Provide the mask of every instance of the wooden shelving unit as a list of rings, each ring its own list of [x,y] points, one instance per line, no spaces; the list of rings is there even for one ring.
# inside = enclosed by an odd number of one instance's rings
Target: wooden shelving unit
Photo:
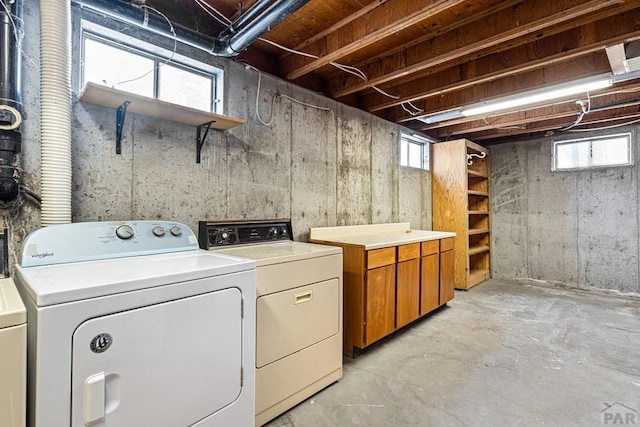
[[[218,130],[227,130],[247,122],[242,119],[212,113],[160,100],[139,95],[91,82],[87,82],[78,98],[80,101],[117,109],[116,110],[116,153],[120,155],[120,140],[123,123],[127,111],[180,123],[197,126],[196,142],[197,154],[197,163],[200,163],[200,152],[205,141],[207,133],[210,128]]]
[[[468,140],[461,139],[433,145],[432,183],[433,187],[433,230],[456,231],[455,248],[456,252],[455,279],[456,288],[466,290],[490,277],[491,250],[490,245],[490,221],[489,150]]]

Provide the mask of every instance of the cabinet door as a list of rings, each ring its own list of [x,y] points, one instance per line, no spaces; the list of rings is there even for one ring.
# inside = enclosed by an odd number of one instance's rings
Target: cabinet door
[[[455,282],[454,278],[455,270],[455,250],[445,251],[440,253],[440,289],[439,304],[442,305],[454,298],[454,292]]]
[[[369,270],[367,272],[366,289],[365,335],[364,340],[367,345],[385,336],[394,331],[395,309],[395,296],[396,264]]]
[[[439,299],[440,295],[439,276],[439,254],[435,253],[427,256],[422,257],[421,261],[422,265],[421,272],[421,281],[420,314],[423,315],[437,308],[440,304]]]
[[[397,271],[396,296],[397,300],[396,311],[396,327],[399,328],[418,318],[420,314],[419,310],[420,296],[420,259],[412,259],[412,260],[401,262],[397,264]]]

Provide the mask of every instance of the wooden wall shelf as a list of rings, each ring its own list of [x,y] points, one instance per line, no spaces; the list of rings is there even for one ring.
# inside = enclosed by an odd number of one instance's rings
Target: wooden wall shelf
[[[197,152],[197,163],[200,163],[200,153],[209,128],[223,131],[247,123],[242,119],[208,112],[140,95],[94,83],[88,82],[78,97],[80,101],[117,109],[116,152],[120,155],[120,137],[126,111],[132,112],[175,122],[191,125],[198,127],[196,140]],[[202,136],[202,128],[206,129]]]
[[[455,278],[456,288],[466,290],[490,277],[491,243],[489,167],[489,150],[468,140],[462,139],[432,145],[433,228],[443,230],[456,232],[455,245]]]

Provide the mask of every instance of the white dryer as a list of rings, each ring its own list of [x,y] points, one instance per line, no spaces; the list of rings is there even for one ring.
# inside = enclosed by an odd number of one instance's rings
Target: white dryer
[[[255,261],[199,250],[195,234],[184,224],[160,221],[68,223],[37,230],[25,240],[21,265],[17,266],[16,282],[27,307],[28,335],[29,427],[115,426],[120,427],[252,426],[255,401]]]

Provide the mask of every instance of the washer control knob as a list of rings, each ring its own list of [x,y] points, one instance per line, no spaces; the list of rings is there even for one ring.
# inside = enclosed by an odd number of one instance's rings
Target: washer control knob
[[[157,226],[152,229],[152,232],[155,236],[160,237],[164,236],[165,235],[165,231],[163,227],[159,226]]]
[[[226,231],[222,231],[220,235],[221,239],[226,241],[229,237],[229,235]]]
[[[287,226],[283,226],[281,230],[281,234],[284,236],[287,236],[288,235],[288,231],[286,227]]]
[[[269,228],[267,233],[269,238],[277,238],[278,234],[278,230],[276,227],[273,227]]]
[[[129,239],[133,237],[135,233],[132,227],[128,225],[122,225],[118,227],[117,227],[115,231],[117,237],[123,240],[125,240]]]
[[[171,226],[170,232],[172,235],[178,237],[182,235],[182,231],[180,227],[178,226],[173,226],[172,228]]]

